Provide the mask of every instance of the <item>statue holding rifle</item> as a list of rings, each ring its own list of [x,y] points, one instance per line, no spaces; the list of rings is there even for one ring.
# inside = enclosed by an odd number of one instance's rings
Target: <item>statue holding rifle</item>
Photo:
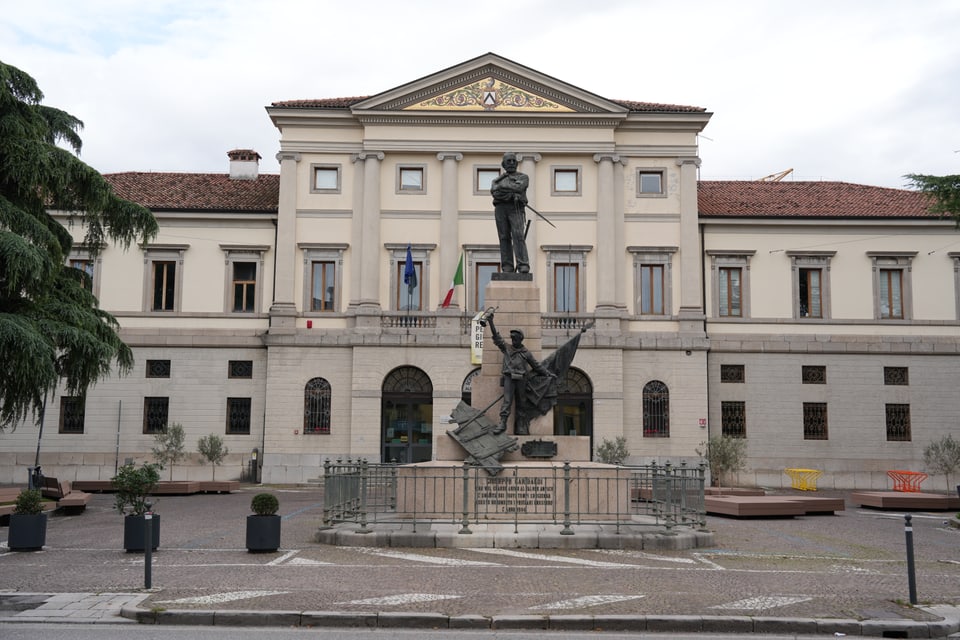
[[[518,164],[516,153],[508,152],[503,155],[501,166],[506,171],[492,181],[491,192],[493,199],[495,220],[499,239],[501,271],[509,273],[515,272],[529,273],[530,267],[526,243],[526,220],[525,209],[527,205],[526,191],[529,185],[529,177],[517,170]]]

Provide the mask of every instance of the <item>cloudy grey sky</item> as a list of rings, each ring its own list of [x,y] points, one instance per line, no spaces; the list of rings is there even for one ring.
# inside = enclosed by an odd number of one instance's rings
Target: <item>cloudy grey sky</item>
[[[701,139],[702,179],[754,179],[793,167],[792,180],[834,180],[902,188],[904,173],[960,174],[960,0],[807,0],[799,3],[774,0],[519,0],[488,2],[365,0],[82,0],[0,0],[0,59],[33,75],[46,95],[45,103],[65,110],[84,121],[82,158],[101,172],[136,171],[226,172],[226,150],[252,147],[263,155],[262,172],[277,172],[278,134],[263,109],[276,100],[373,95],[490,51],[607,98],[703,106],[714,114]]]

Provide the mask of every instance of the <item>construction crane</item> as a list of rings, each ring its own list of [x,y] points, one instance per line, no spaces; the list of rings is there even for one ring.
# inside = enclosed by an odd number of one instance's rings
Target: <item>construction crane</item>
[[[793,172],[793,168],[789,168],[789,169],[776,173],[765,176],[761,178],[757,179],[757,181],[768,182],[778,182],[782,180]]]

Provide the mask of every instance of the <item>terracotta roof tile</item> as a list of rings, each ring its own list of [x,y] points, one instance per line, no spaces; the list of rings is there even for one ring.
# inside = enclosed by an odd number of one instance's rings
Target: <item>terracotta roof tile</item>
[[[700,217],[769,217],[814,218],[913,218],[934,217],[928,211],[930,202],[921,192],[838,182],[816,182],[800,181],[778,182],[748,181],[701,181],[698,185],[698,204]]]
[[[260,175],[254,180],[233,180],[226,174],[187,173],[126,172],[103,175],[119,196],[140,204],[152,210],[265,212],[272,213],[278,211],[279,187],[279,176],[274,174]]]
[[[322,109],[343,109],[348,108],[357,103],[364,100],[369,96],[351,97],[320,99],[307,99],[273,102],[271,106],[281,108]],[[701,107],[619,100],[610,100],[615,103],[625,107],[632,112],[684,112],[697,113],[703,112],[707,109]]]

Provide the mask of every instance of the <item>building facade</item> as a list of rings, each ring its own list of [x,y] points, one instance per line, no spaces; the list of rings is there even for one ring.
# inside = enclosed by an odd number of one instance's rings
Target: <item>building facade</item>
[[[117,317],[138,361],[132,375],[101,381],[84,399],[49,398],[38,460],[46,473],[68,479],[108,479],[123,461],[149,459],[154,434],[171,422],[184,425],[189,450],[203,434],[221,434],[231,452],[220,475],[239,477],[254,457],[263,482],[296,483],[318,478],[325,460],[350,457],[407,462],[431,460],[448,427],[444,418],[469,391],[477,370],[473,318],[484,309],[484,288],[500,265],[489,186],[506,151],[515,152],[530,179],[527,244],[540,297],[542,358],[591,321],[554,413],[555,433],[591,436],[593,444],[624,435],[632,462],[698,463],[697,451],[710,434],[746,437],[749,461],[738,482],[780,487],[786,466],[824,469],[821,486],[884,488],[887,469],[922,469],[923,447],[956,429],[960,403],[951,392],[952,373],[960,366],[960,252],[952,222],[931,218],[917,193],[838,183],[774,182],[699,182],[697,137],[712,115],[702,108],[606,99],[491,53],[373,96],[277,102],[266,109],[280,135],[280,175],[259,175],[254,150],[230,151],[230,174],[114,174],[107,177],[120,195],[150,207],[160,221],[160,235],[148,245],[125,251],[109,246],[92,265],[80,246],[71,260],[92,272],[101,306]],[[3,436],[0,481],[17,481],[36,460],[38,429],[24,425]],[[196,453],[175,470],[175,477],[206,478]],[[455,280],[451,305],[442,305]]]

